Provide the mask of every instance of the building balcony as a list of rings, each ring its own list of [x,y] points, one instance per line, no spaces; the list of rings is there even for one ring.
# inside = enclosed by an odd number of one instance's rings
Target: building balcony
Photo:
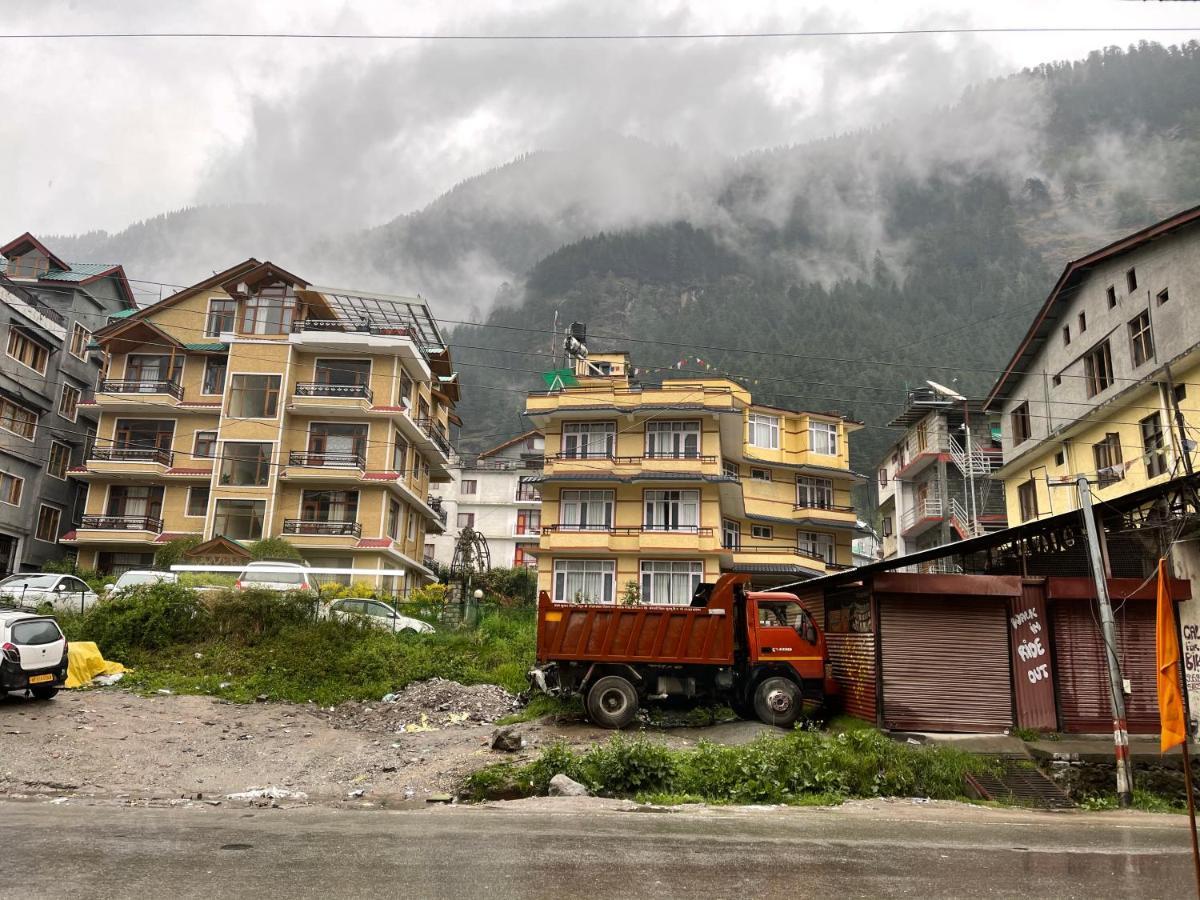
[[[751,545],[740,544],[722,547],[723,565],[770,565],[797,566],[820,572],[830,569],[837,568],[836,564],[829,563],[824,556],[795,547],[781,544]]]
[[[522,503],[541,503],[542,499],[540,491],[535,489],[523,488],[519,488],[515,491],[514,498],[515,502]]]
[[[163,519],[147,516],[84,515],[76,532],[76,543],[140,543],[145,544],[154,543],[163,530]]]
[[[332,384],[320,382],[300,382],[295,385],[290,404],[294,412],[318,412],[324,416],[353,415],[358,416],[369,410],[374,400],[374,395],[370,386],[365,384]]]
[[[349,470],[353,474],[365,470],[365,458],[362,454],[352,453],[334,453],[295,451],[290,451],[287,465],[295,467]]]
[[[452,451],[449,439],[440,423],[428,417],[415,419],[417,426],[429,442],[448,460]]]
[[[283,522],[282,534],[290,536],[321,537],[345,537],[357,539],[362,535],[362,525],[356,521],[310,520],[296,519],[288,519]]]
[[[632,526],[554,524],[542,526],[541,550],[569,549],[574,550],[606,550],[614,552],[715,552],[718,548],[712,527],[695,527],[670,529],[647,526]]]
[[[87,457],[85,464],[88,475],[132,477],[162,477],[173,464],[174,455],[171,450],[154,448],[135,448],[109,447],[107,448],[93,448]]]
[[[857,512],[853,506],[818,503],[817,504],[801,502],[793,505],[793,518],[808,523],[828,522],[832,524],[845,525],[852,525],[857,522]]]
[[[942,522],[946,515],[942,499],[934,497],[923,500],[905,511],[901,520],[901,534],[906,538],[913,538],[938,525]]]
[[[412,326],[406,324],[378,322],[366,319],[308,319],[293,322],[289,342],[307,350],[338,351],[368,353],[386,353],[399,356],[414,363],[427,379],[430,374],[427,361],[419,343],[420,337]]]
[[[719,474],[719,457],[694,454],[648,454],[633,456],[621,456],[602,454],[577,454],[559,453],[544,456],[544,466],[547,474],[590,472],[649,475],[660,473],[676,476],[680,474],[692,474],[696,476]]]
[[[94,401],[101,407],[118,408],[122,410],[162,408],[164,406],[176,407],[183,400],[184,394],[182,386],[177,382],[169,380],[102,380],[94,394]]]

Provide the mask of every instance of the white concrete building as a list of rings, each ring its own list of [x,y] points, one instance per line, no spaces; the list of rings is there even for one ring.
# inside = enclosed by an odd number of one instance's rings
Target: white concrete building
[[[541,495],[529,479],[541,472],[544,452],[544,436],[535,430],[517,436],[472,458],[456,457],[451,460],[451,483],[433,486],[432,490],[448,515],[445,534],[432,538],[425,548],[425,556],[446,567],[451,564],[457,539],[463,528],[468,526],[483,534],[487,541],[493,569],[523,566],[536,568],[535,555],[541,529]]]

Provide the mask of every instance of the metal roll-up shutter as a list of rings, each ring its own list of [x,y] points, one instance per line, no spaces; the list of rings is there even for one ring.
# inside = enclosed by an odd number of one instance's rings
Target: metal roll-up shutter
[[[881,599],[879,628],[882,640],[883,721],[886,727],[907,730],[999,732],[1013,725],[1013,701],[1005,602],[999,599]]]
[[[1110,696],[1110,680],[1094,601],[1060,601],[1055,602],[1053,613],[1055,666],[1058,699],[1064,730],[1073,732],[1110,733],[1113,725]],[[1130,681],[1131,692],[1125,696],[1127,726],[1130,733],[1158,733],[1160,726],[1157,705],[1155,639],[1155,606],[1151,603],[1127,601],[1114,612],[1118,655],[1123,677]]]

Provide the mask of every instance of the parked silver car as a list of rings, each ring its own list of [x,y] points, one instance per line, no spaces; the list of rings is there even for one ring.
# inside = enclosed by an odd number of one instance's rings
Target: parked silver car
[[[98,595],[82,580],[72,575],[51,573],[25,573],[11,576],[0,582],[0,605],[36,610],[39,606],[48,603],[56,610],[81,612],[93,606],[98,600]]]
[[[332,601],[321,609],[321,617],[344,621],[354,621],[389,630],[395,633],[411,633],[422,634],[433,633],[437,630],[430,624],[422,620],[400,614],[395,608],[384,602],[367,598],[349,598]]]
[[[104,587],[105,597],[113,597],[130,588],[161,583],[177,583],[180,579],[176,573],[156,570],[128,570],[120,575],[115,582]]]

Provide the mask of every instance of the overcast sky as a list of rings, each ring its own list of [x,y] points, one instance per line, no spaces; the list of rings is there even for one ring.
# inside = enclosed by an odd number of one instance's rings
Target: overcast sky
[[[599,133],[623,134],[712,154],[728,154],[850,130],[953,101],[967,84],[1045,61],[1084,57],[1091,49],[1148,38],[1174,44],[1200,35],[1172,32],[1155,34],[1079,33],[675,41],[405,42],[178,39],[16,40],[0,42],[0,72],[8,98],[0,132],[8,179],[0,217],[0,238],[30,230],[44,234],[119,229],[141,218],[203,201],[254,200],[295,203],[320,216],[362,226],[376,224],[422,205],[456,182],[532,149],[569,146]],[[0,33],[182,31],[530,34],[1061,26],[1200,27],[1200,3],[1012,2],[988,5],[942,2],[833,3],[615,2],[307,2],[303,0],[200,0],[175,4],[154,0],[46,0],[7,6]]]

